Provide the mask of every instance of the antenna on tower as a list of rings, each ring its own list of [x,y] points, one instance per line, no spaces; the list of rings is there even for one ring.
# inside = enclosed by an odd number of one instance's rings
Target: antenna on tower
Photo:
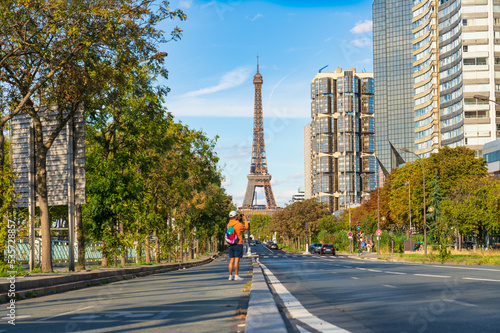
[[[257,54],[257,73],[259,73],[259,57]]]

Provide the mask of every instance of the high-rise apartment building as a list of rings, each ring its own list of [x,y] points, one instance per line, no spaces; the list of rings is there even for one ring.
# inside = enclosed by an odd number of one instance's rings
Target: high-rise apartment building
[[[310,127],[311,139],[311,169],[312,193],[318,200],[327,204],[332,211],[359,203],[365,198],[376,188],[376,179],[375,142],[374,105],[373,92],[374,82],[372,73],[356,73],[355,68],[345,72],[340,68],[333,72],[318,73],[311,82],[311,113],[312,119]]]
[[[399,148],[413,149],[415,144],[414,125],[413,67],[412,0],[375,0],[373,4],[373,28],[375,99],[376,154],[383,172],[390,172],[406,161],[413,161],[416,157],[405,155],[401,156]]]
[[[376,152],[381,165],[388,171],[413,158],[410,154],[400,155],[399,148],[408,148],[425,158],[443,146],[453,147],[465,145],[481,154],[483,144],[495,140],[500,134],[500,109],[495,103],[500,97],[500,0],[375,0],[373,6],[374,36],[374,57],[376,128]],[[411,76],[408,80],[408,63],[411,63]],[[411,59],[407,56],[411,47]],[[395,80],[398,84],[392,85]]]
[[[424,158],[444,145],[451,147],[466,145],[480,154],[484,144],[497,138],[497,126],[495,101],[500,94],[500,66],[495,63],[500,64],[500,1],[496,0],[413,0],[413,9],[414,86],[415,126],[415,152]]]

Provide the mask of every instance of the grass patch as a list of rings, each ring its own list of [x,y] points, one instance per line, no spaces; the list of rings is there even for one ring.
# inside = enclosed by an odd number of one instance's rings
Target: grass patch
[[[443,259],[438,250],[430,250],[428,253],[427,259],[422,252],[409,254],[397,254],[397,257],[406,261],[428,263],[447,263],[465,265],[493,265],[500,266],[500,250],[476,251],[463,251],[451,250],[449,255]]]
[[[28,275],[28,271],[22,266],[15,266],[15,267],[11,269],[7,264],[0,266],[0,277],[9,277],[13,276],[13,275],[17,277],[20,276],[24,276]]]

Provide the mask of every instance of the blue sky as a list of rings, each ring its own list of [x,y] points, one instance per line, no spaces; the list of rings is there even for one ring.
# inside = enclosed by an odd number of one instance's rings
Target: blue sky
[[[299,187],[304,186],[303,128],[310,120],[310,82],[319,69],[328,65],[323,71],[333,71],[338,67],[369,72],[373,71],[372,50],[372,0],[332,1],[227,1],[177,0],[171,2],[171,8],[181,8],[187,15],[187,21],[178,23],[183,32],[183,37],[180,41],[167,43],[164,47],[168,55],[166,65],[169,71],[169,79],[164,83],[172,89],[166,100],[166,106],[176,119],[192,128],[201,130],[211,138],[218,136],[216,151],[220,159],[220,166],[225,177],[224,186],[239,207],[242,203],[249,171],[252,140],[254,86],[252,82],[256,69],[256,57],[259,56],[260,69],[264,82],[262,90],[266,149],[269,173],[273,176],[271,184],[278,205],[284,206]],[[263,191],[258,191],[256,204],[265,204]],[[162,29],[168,30],[173,27],[169,21]]]

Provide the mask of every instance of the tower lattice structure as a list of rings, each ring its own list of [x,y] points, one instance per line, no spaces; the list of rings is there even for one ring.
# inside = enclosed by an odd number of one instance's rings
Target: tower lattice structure
[[[244,198],[242,208],[251,209],[253,206],[253,201],[255,194],[255,189],[263,186],[267,204],[267,209],[275,209],[277,208],[270,182],[272,178],[268,171],[265,149],[263,118],[262,98],[261,87],[262,89],[263,79],[259,71],[258,57],[257,59],[257,71],[254,77],[253,82],[255,87],[254,108],[253,140],[250,173],[247,175],[248,181],[247,187]]]

